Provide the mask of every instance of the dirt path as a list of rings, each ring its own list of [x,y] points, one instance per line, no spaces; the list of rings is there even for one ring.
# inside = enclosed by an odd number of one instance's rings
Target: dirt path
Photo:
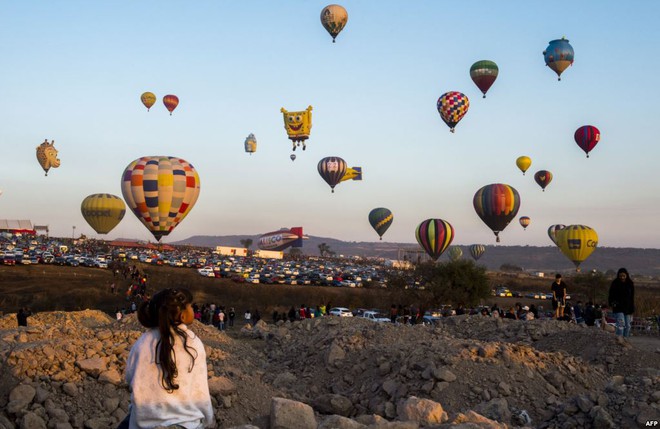
[[[632,336],[628,338],[630,342],[635,347],[645,351],[651,352],[655,352],[660,353],[660,336]]]

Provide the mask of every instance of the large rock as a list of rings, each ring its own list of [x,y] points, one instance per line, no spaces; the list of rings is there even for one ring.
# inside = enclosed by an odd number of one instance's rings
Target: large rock
[[[480,429],[507,429],[508,427],[506,424],[497,422],[487,418],[473,411],[469,411],[464,414],[459,413],[456,418],[452,421],[452,425],[456,425],[456,427],[460,427],[471,428],[477,427]]]
[[[236,392],[236,387],[234,383],[230,379],[226,377],[213,377],[208,380],[209,385],[209,389],[210,393],[214,396],[219,394],[223,396],[230,395]]]
[[[111,368],[111,369],[101,372],[98,378],[98,382],[108,383],[117,386],[122,383],[122,378],[120,373],[115,368]]]
[[[398,419],[404,421],[413,421],[418,422],[425,426],[428,425],[442,423],[448,420],[447,414],[443,409],[442,405],[436,402],[427,399],[423,399],[413,396],[401,401],[397,405],[397,411]]]
[[[283,398],[273,398],[271,402],[270,425],[270,429],[317,429],[317,422],[312,407],[306,404],[299,402]]]
[[[75,364],[78,367],[83,371],[92,377],[97,378],[101,373],[107,369],[107,364],[105,360],[101,358],[90,358],[76,361]]]
[[[481,403],[474,407],[474,411],[493,420],[500,422],[509,423],[511,419],[511,413],[508,407],[508,402],[503,398],[495,398],[490,401]]]
[[[46,423],[43,419],[33,412],[27,412],[20,421],[19,429],[46,429],[47,427]]]
[[[350,399],[344,396],[336,394],[324,394],[314,399],[312,405],[315,410],[323,414],[333,414],[346,417],[350,416],[354,408]]]
[[[366,426],[353,420],[346,417],[341,416],[337,415],[331,415],[323,420],[318,426],[317,429],[362,429],[366,427]]]
[[[29,385],[25,384],[21,384],[12,389],[9,395],[9,402],[7,405],[7,412],[11,414],[16,414],[21,410],[27,408],[34,398],[36,394],[36,389]]]

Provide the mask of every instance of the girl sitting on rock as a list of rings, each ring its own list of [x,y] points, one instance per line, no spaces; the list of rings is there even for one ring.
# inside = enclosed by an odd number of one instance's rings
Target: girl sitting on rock
[[[192,306],[192,295],[187,289],[166,289],[158,292],[148,301],[141,303],[138,312],[138,319],[147,329],[131,348],[126,366],[126,379],[131,389],[131,405],[129,414],[118,428],[143,428],[166,427],[194,429],[214,426],[215,422],[208,385],[206,355],[202,340],[187,328],[194,320],[194,312]]]

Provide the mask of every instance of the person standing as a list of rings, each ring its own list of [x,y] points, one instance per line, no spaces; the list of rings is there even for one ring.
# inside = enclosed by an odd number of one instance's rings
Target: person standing
[[[633,318],[632,315],[635,311],[634,294],[634,284],[628,272],[625,268],[620,268],[617,273],[617,277],[613,281],[609,289],[608,304],[612,309],[613,315],[616,320],[616,329],[615,334],[619,336],[629,337]]]
[[[249,309],[244,313],[244,319],[246,324],[252,324],[252,315]]]
[[[556,274],[555,279],[551,287],[553,298],[552,305],[553,303],[553,310],[555,310],[555,317],[557,321],[564,316],[565,303],[566,291],[566,284],[563,282],[561,274]]]
[[[229,327],[233,327],[234,325],[235,314],[235,310],[234,307],[231,307],[228,314],[229,318]]]

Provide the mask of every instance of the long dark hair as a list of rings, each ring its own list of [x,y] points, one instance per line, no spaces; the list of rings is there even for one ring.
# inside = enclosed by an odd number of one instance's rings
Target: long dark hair
[[[192,293],[186,289],[165,289],[158,292],[148,301],[141,303],[137,315],[138,319],[142,325],[148,328],[157,328],[162,336],[156,345],[156,364],[160,365],[162,369],[161,386],[169,392],[176,390],[180,387],[175,381],[178,375],[175,351],[174,353],[175,334],[181,338],[185,350],[191,358],[191,364],[187,372],[192,371],[197,354],[197,350],[187,345],[188,335],[179,326],[181,322],[181,312],[185,310],[188,304],[192,304]]]

